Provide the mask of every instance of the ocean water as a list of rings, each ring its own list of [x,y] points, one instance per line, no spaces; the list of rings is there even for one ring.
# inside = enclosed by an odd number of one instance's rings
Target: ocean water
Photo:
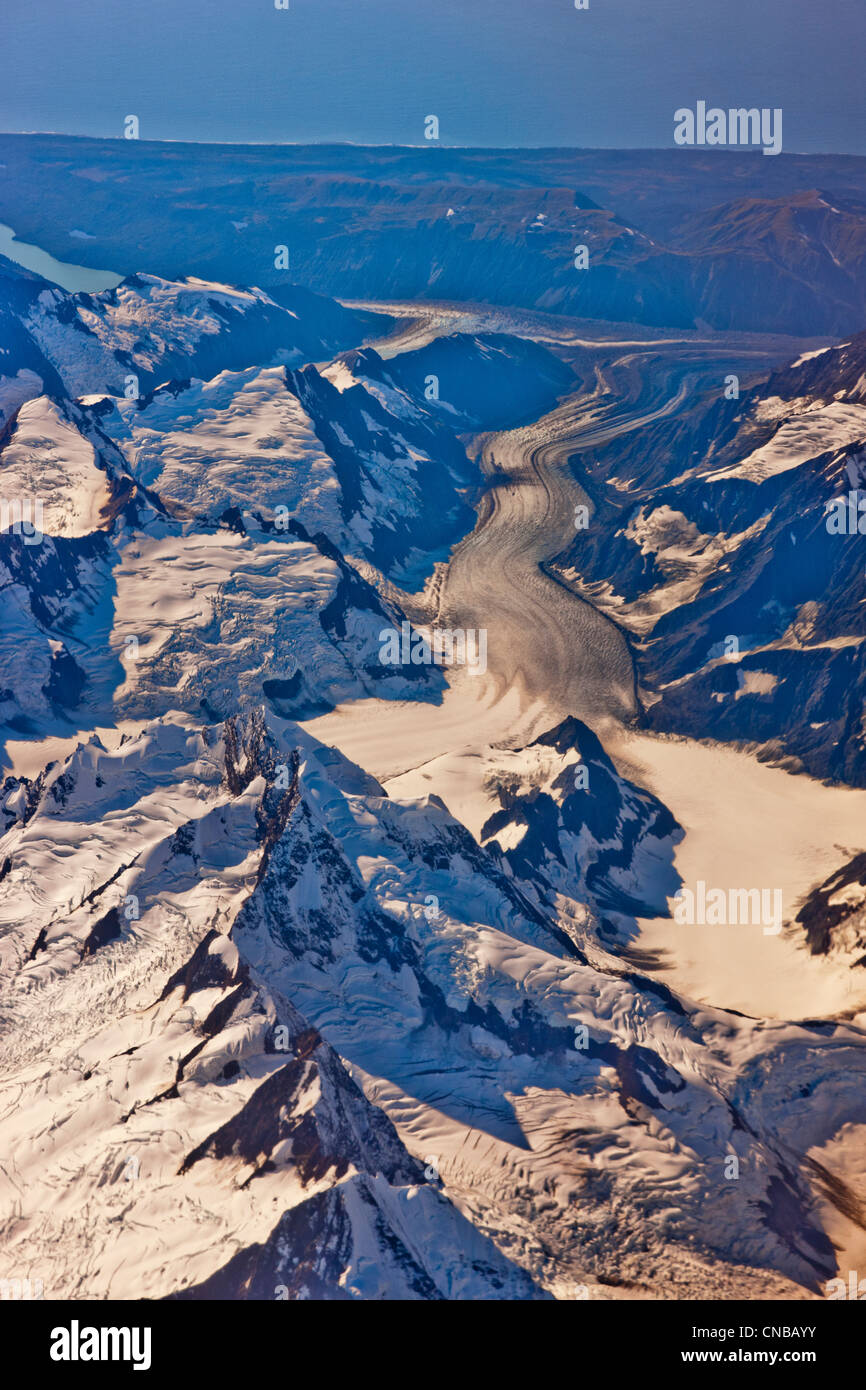
[[[435,113],[443,145],[665,148],[673,144],[674,111],[703,99],[711,106],[782,107],[786,151],[866,153],[866,92],[862,72],[866,27],[865,0],[760,0],[588,0],[588,8],[577,10],[573,0],[290,0],[283,10],[271,0],[152,0],[123,6],[114,0],[42,0],[37,4],[5,5],[2,30],[3,78],[0,88],[0,131],[35,131],[122,138],[126,115],[138,116],[142,139],[215,142],[425,144],[424,120]]]

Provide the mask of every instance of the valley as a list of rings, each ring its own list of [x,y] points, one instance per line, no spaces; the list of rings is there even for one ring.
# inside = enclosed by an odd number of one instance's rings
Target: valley
[[[0,1232],[24,1278],[28,1264],[59,1297],[279,1297],[814,1298],[858,1241],[855,1136],[863,1124],[865,992],[855,968],[862,949],[856,893],[823,954],[810,953],[794,912],[812,891],[863,853],[864,800],[852,727],[847,782],[796,766],[782,746],[716,726],[717,636],[700,600],[727,557],[734,592],[746,591],[776,552],[753,556],[760,515],[743,538],[728,533],[726,492],[774,485],[775,472],[733,483],[726,475],[805,410],[823,411],[828,376],[849,402],[823,422],[819,464],[805,447],[799,469],[843,471],[857,420],[859,347],[806,338],[699,329],[659,331],[467,302],[337,301],[137,273],[100,294],[68,295],[6,265],[7,304],[30,375],[7,376],[0,465],[22,494],[42,497],[44,539],[1,538],[15,626],[6,630],[0,915],[7,1028],[0,1050],[0,1115],[12,1135]],[[696,883],[782,894],[785,926],[688,926],[671,916],[677,889]],[[381,663],[381,633],[484,632],[484,664]],[[753,613],[784,636],[794,620],[808,659],[855,648],[846,607],[805,619],[799,588],[795,606]],[[746,688],[794,743],[806,737],[784,673]],[[683,731],[659,720],[678,685],[674,655],[697,687]],[[738,626],[737,660],[748,670],[774,636]],[[700,440],[723,409],[723,458],[704,458]],[[715,533],[690,526],[688,512],[713,499]],[[692,647],[668,656],[663,644],[685,631]],[[742,401],[723,396],[731,372],[742,382]]]

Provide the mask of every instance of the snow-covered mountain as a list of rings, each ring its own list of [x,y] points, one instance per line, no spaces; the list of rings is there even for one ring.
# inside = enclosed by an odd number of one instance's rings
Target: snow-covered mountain
[[[351,312],[334,301],[293,286],[279,292],[279,301],[258,289],[241,289],[192,278],[173,282],[148,274],[131,274],[114,289],[98,293],[69,293],[0,258],[0,290],[5,344],[12,335],[12,346],[4,350],[17,371],[0,376],[0,405],[7,419],[17,397],[13,382],[17,379],[19,397],[26,383],[52,392],[60,381],[65,392],[73,397],[103,392],[136,398],[169,379],[208,378],[219,371],[274,360],[295,364],[329,356],[387,322],[379,315]]]
[[[577,380],[573,370],[540,344],[511,334],[495,333],[469,335],[458,332],[436,337],[418,349],[403,351],[385,361],[372,347],[342,355],[342,362],[355,380],[359,378],[376,394],[389,387],[417,402],[422,401],[432,413],[442,412],[444,418],[467,429],[484,430],[506,429],[525,419],[533,419],[550,409],[558,396],[576,388]],[[393,390],[385,399],[395,401]]]
[[[256,973],[231,940],[232,920],[263,874],[298,799],[296,752],[287,754],[293,777],[281,789],[277,749],[259,717],[194,730],[169,717],[106,749],[95,736],[48,774],[6,842],[11,860],[4,877],[3,967],[11,1027],[5,1033],[4,1198],[26,1186],[28,1201],[2,1232],[7,1260],[37,1269],[52,1297],[289,1297],[533,1298],[544,1292],[467,1221],[406,1150],[386,1117],[363,1097],[333,1050],[283,995]],[[56,870],[77,841],[76,869]],[[61,1233],[71,1216],[78,1234],[70,1246]],[[22,1110],[15,1099],[23,1085],[30,1100]]]
[[[557,568],[634,636],[649,727],[762,745],[765,754],[816,776],[866,785],[866,738],[862,717],[866,677],[862,612],[866,594],[861,501],[866,493],[866,333],[844,343],[805,353],[793,363],[727,399],[725,381],[677,419],[658,421],[634,438],[574,456],[573,467],[591,501],[592,519],[557,560]]]
[[[542,526],[562,530],[534,463],[560,398],[602,389],[609,365],[515,332],[431,332],[421,346],[386,320],[293,290],[280,294],[137,274],[103,295],[67,295],[27,276],[0,278],[4,321],[13,326],[0,447],[0,500],[39,503],[33,523],[0,533],[0,703],[4,758],[0,799],[0,1237],[8,1270],[41,1279],[48,1298],[353,1299],[812,1298],[838,1270],[839,1224],[862,1225],[850,1151],[866,1120],[866,1035],[856,1008],[819,1018],[754,1017],[674,990],[634,939],[641,919],[670,922],[686,826],[607,743],[614,730],[534,711],[528,736],[481,737],[502,692],[486,685],[476,704],[460,704],[467,674],[428,663],[382,664],[382,630],[430,631],[447,611],[448,557],[518,478],[502,471],[485,494],[478,438],[544,417],[523,471],[546,495]],[[770,696],[772,733],[808,767],[802,689],[846,680],[836,666],[858,660],[857,589],[820,509],[861,442],[862,346],[858,339],[774,374],[733,402],[706,403],[573,462],[593,509],[589,525],[549,571],[614,615],[635,649],[646,726],[706,734],[681,692],[702,679],[743,714],[723,733],[771,745],[758,721],[739,731],[752,701]],[[860,950],[863,863],[854,855],[802,905],[799,931],[822,952]],[[321,716],[336,730],[381,722],[418,743],[409,768],[383,783],[316,731]],[[860,736],[850,711],[843,769],[857,782]],[[725,630],[741,634],[736,663],[711,651]],[[785,564],[784,533],[794,531],[800,561]],[[742,700],[723,682],[742,670]]]
[[[4,425],[22,403],[45,390],[54,393],[63,390],[62,382],[53,363],[49,361],[26,326],[41,294],[49,290],[48,283],[0,255],[0,428]]]
[[[18,816],[2,842],[4,1037],[0,1094],[6,1143],[4,1249],[22,1273],[38,1271],[53,1296],[526,1298],[618,1289],[649,1296],[701,1296],[743,1287],[764,1295],[817,1286],[835,1270],[832,1247],[814,1217],[816,1171],[806,1151],[824,1141],[839,1114],[862,1122],[866,1045],[856,1027],[766,1025],[687,1003],[574,936],[583,908],[565,897],[544,911],[533,903],[533,872],[506,871],[434,800],[394,801],[367,775],[293,726],[255,712],[211,727],[170,715],[131,734],[94,735],[11,800]],[[737,1181],[719,1180],[729,1158],[737,1159]],[[666,1290],[655,1288],[651,1270],[663,1264]]]

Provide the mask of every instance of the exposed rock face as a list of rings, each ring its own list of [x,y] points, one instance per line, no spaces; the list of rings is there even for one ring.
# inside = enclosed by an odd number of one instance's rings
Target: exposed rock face
[[[769,756],[818,776],[866,786],[866,732],[862,716],[866,678],[862,625],[866,578],[857,505],[866,476],[866,333],[815,354],[726,400],[723,380],[713,398],[704,397],[680,418],[651,426],[625,448],[621,441],[572,461],[593,505],[592,522],[557,560],[557,567],[632,634],[648,724],[652,729],[759,744]]]
[[[822,1203],[862,1226],[858,1198],[823,1150],[866,1121],[866,1041],[848,1014],[796,1023],[749,1017],[677,993],[633,942],[643,919],[667,919],[686,825],[612,755],[607,730],[556,714],[524,736],[484,744],[450,701],[459,682],[437,666],[383,664],[382,631],[427,628],[447,612],[443,563],[470,527],[483,485],[473,434],[515,427],[511,453],[492,452],[482,522],[513,488],[515,528],[531,529],[518,479],[540,452],[574,490],[545,412],[567,413],[579,387],[605,438],[606,374],[629,373],[629,404],[657,417],[629,341],[606,354],[574,341],[477,330],[394,324],[302,291],[133,275],[105,295],[69,295],[0,269],[0,328],[10,327],[13,361],[0,360],[0,476],[7,492],[40,500],[40,532],[0,534],[0,711],[8,760],[0,780],[0,1186],[3,1257],[57,1299],[535,1299],[592,1297],[803,1297],[819,1291],[838,1263]],[[590,613],[623,658],[622,707],[631,711],[633,652],[644,727],[743,742],[814,775],[863,783],[862,564],[856,536],[830,532],[824,502],[854,485],[866,409],[864,336],[749,383],[737,400],[707,400],[571,460],[591,505],[588,528],[552,562],[524,553],[528,626],[554,587],[563,613],[580,592],[615,621]],[[515,153],[480,181],[474,152],[449,153],[467,179],[465,201],[416,243],[443,189],[414,177],[415,155],[395,153],[391,193],[404,210],[387,268],[368,175],[382,155],[348,153],[368,174],[343,189],[316,173],[290,206],[358,209],[364,257],[346,285],[457,291],[425,258],[455,243],[490,294],[688,324],[697,312],[746,323],[776,294],[778,321],[847,322],[860,300],[848,272],[860,241],[860,213],[846,202],[844,246],[814,199],[775,173],[761,206],[728,183],[663,228],[656,184],[670,166],[652,158],[646,232],[609,208],[598,180],[621,192],[615,169],[539,152],[537,177]],[[425,718],[447,715],[481,814],[451,814],[425,757],[385,785],[313,734],[312,719]],[[864,856],[852,853],[805,898],[793,929],[816,956],[863,961]],[[556,259],[584,226],[598,240],[600,276],[585,293]],[[794,203],[823,298],[801,304],[792,296]],[[707,266],[725,267],[730,226],[744,227],[741,294],[700,285]],[[477,595],[479,626],[488,613],[515,551],[488,556],[491,588]],[[343,228],[314,263],[315,284],[335,277]],[[550,493],[540,529],[563,534]],[[264,187],[262,237],[275,202]],[[592,194],[572,190],[578,166]]]
[[[259,712],[199,731],[169,721],[109,750],[93,742],[78,749],[43,789],[36,813],[4,838],[4,1009],[12,1022],[0,1064],[9,1103],[25,1081],[31,1104],[10,1114],[9,1182],[61,1205],[31,1204],[3,1230],[7,1246],[38,1269],[55,1296],[315,1297],[536,1298],[563,1274],[646,1285],[645,1260],[664,1260],[680,1293],[720,1278],[731,1257],[813,1287],[833,1271],[832,1249],[811,1215],[813,1171],[802,1155],[831,1121],[822,1106],[788,1113],[793,1082],[854,1114],[866,1059],[857,1030],[763,1025],[688,1004],[594,949],[593,965],[564,929],[578,911],[564,900],[568,861],[555,852],[558,904],[541,903],[552,870],[514,857],[508,875],[437,803],[393,804],[370,779],[291,725],[276,733]],[[552,750],[579,741],[592,773],[601,777],[605,758],[582,730],[560,728],[538,746]],[[727,1153],[739,1154],[749,1201],[730,1198],[715,1172]],[[94,1260],[85,1268],[59,1231],[70,1209]],[[625,787],[625,819],[642,805],[649,834],[664,828],[650,800]],[[458,1157],[468,1133],[483,1134],[486,1158],[469,1172]],[[671,1163],[663,1202],[650,1200],[661,1143]],[[553,1225],[540,1206],[542,1191],[556,1191],[564,1214]],[[613,1202],[618,1219],[588,1232]],[[462,1215],[449,1194],[459,1178]],[[435,1136],[426,1127],[443,1104]]]
[[[677,327],[706,323],[717,329],[839,336],[860,330],[866,318],[863,277],[866,200],[862,161],[843,157],[786,155],[767,160],[752,152],[687,150],[623,151],[414,149],[350,146],[262,148],[184,146],[182,161],[167,163],[158,144],[127,150],[110,141],[7,135],[0,137],[0,159],[8,166],[6,217],[14,227],[19,210],[41,246],[62,255],[57,229],[73,218],[86,221],[93,237],[79,248],[94,263],[130,273],[142,265],[171,280],[188,265],[219,283],[260,285],[282,302],[285,273],[274,269],[274,245],[291,243],[292,277],[325,294],[357,299],[485,301],[615,321]],[[91,183],[75,175],[83,162],[111,169],[112,179]],[[589,249],[591,273],[575,270],[575,246]],[[248,221],[253,188],[256,221],[239,237],[231,223]]]

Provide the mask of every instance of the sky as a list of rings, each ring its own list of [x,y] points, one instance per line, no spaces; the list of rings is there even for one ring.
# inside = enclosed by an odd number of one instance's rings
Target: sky
[[[785,150],[866,154],[866,0],[589,0],[588,10],[575,10],[574,0],[289,0],[289,10],[277,10],[271,0],[8,0],[2,23],[1,129],[121,137],[126,115],[139,116],[141,138],[219,142],[424,144],[424,117],[438,115],[441,144],[491,146],[670,147],[675,109],[705,100],[709,106],[782,107]]]

